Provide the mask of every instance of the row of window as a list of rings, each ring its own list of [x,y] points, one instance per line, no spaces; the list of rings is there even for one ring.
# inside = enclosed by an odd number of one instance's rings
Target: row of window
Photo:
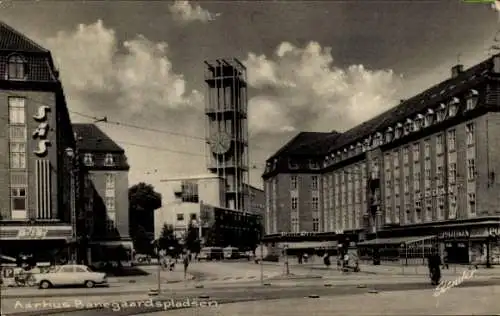
[[[183,213],[178,213],[177,216],[177,221],[184,221],[184,217],[185,218]],[[195,213],[191,213],[189,217],[191,221],[196,220],[197,220],[197,214]]]
[[[294,233],[298,233],[303,230],[300,229],[300,221],[298,217],[291,217],[291,232]],[[320,230],[320,222],[319,218],[313,218],[312,223],[312,231],[315,232],[319,232]]]
[[[348,146],[330,155],[325,157],[325,166],[333,164],[358,154],[378,147],[385,143],[388,143],[394,140],[431,126],[436,122],[439,123],[449,118],[455,117],[458,113],[459,108],[461,101],[457,98],[453,98],[448,104],[440,104],[437,109],[428,109],[425,115],[417,114],[414,120],[407,118],[404,123],[398,123],[393,127],[388,127],[385,132],[378,132],[373,135],[368,137],[362,142]],[[464,109],[466,111],[472,110],[477,106],[478,96],[478,92],[472,89],[467,96]]]
[[[83,163],[87,166],[91,167],[95,165],[94,155],[91,153],[85,153],[83,159]],[[108,167],[112,167],[115,166],[115,157],[113,154],[109,153],[108,152],[105,156],[104,161],[104,166]]]

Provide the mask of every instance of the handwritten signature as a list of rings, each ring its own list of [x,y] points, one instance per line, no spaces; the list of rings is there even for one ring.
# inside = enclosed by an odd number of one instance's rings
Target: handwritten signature
[[[442,294],[446,293],[448,290],[461,284],[466,280],[473,279],[474,275],[477,270],[475,269],[471,269],[473,270],[468,270],[463,272],[461,276],[456,279],[452,281],[441,281],[439,285],[435,288],[435,291],[433,295],[434,297],[438,297]]]

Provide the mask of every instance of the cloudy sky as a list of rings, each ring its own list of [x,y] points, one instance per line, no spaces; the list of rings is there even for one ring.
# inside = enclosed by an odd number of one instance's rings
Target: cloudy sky
[[[198,2],[178,1],[4,1],[0,2],[0,19],[19,30],[51,50],[59,67],[73,122],[92,122],[91,118],[107,116],[109,121],[123,124],[97,123],[126,150],[131,166],[130,183],[154,182],[156,178],[205,173],[203,61],[224,57],[237,57],[248,67],[249,94],[250,158],[254,167],[250,183],[260,186],[262,169],[266,158],[299,131],[343,131],[397,104],[399,99],[409,97],[450,76],[450,67],[459,61],[468,67],[488,57],[488,50],[500,25],[499,15],[487,4],[465,4],[458,0],[412,1],[395,0],[308,1],[202,1]],[[146,128],[133,128],[122,125],[132,125]]]

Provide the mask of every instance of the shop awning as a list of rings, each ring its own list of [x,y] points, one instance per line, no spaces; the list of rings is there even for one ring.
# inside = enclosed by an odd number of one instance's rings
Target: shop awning
[[[437,238],[437,236],[433,235],[429,236],[411,237],[405,237],[383,238],[379,238],[358,243],[357,245],[360,246],[364,246],[385,245],[409,245],[415,243],[420,243],[420,242]]]
[[[319,242],[293,242],[279,243],[279,248],[296,249],[308,249],[315,248],[313,249],[320,248],[332,248],[337,246],[337,241],[323,241]]]

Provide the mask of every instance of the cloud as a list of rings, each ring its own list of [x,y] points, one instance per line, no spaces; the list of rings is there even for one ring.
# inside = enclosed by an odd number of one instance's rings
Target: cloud
[[[370,118],[396,104],[396,94],[401,86],[401,79],[390,70],[370,70],[361,65],[353,65],[344,69],[336,67],[329,47],[322,48],[317,42],[311,42],[302,48],[283,41],[277,48],[271,57],[249,53],[244,63],[247,68],[249,85],[256,90],[249,102],[249,123],[252,134],[271,134],[297,130],[318,131],[343,130]]]
[[[153,43],[141,35],[122,43],[118,43],[115,32],[108,28],[107,29],[100,20],[93,24],[87,25],[79,25],[77,29],[70,32],[60,32],[54,37],[46,40],[47,46],[52,49],[56,62],[62,69],[62,79],[65,87],[79,104],[74,105],[89,110],[101,110],[104,105],[109,112],[114,110],[133,116],[149,111],[153,113],[164,112],[186,112],[195,108],[201,108],[203,100],[202,95],[197,91],[186,91],[186,82],[183,75],[175,73],[172,69],[172,64],[168,57],[168,47],[166,43]],[[106,104],[98,104],[88,99],[107,100]]]
[[[215,14],[208,11],[208,10],[204,9],[199,5],[194,5],[190,4],[188,0],[176,0],[169,8],[175,19],[181,22],[189,22],[198,21],[206,23],[213,20],[220,15],[219,13]]]

